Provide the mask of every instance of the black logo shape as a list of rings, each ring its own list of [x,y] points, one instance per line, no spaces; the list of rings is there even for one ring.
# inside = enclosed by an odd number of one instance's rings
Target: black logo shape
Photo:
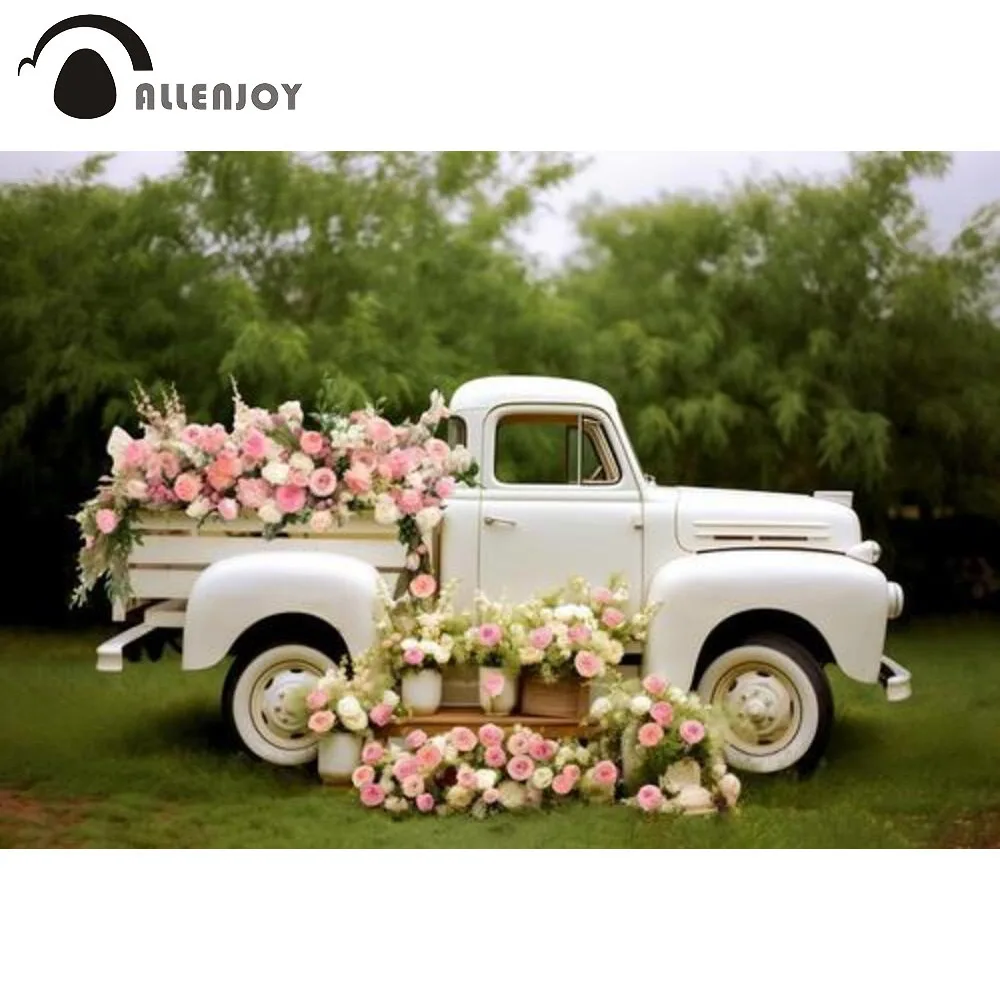
[[[59,74],[54,88],[53,99],[58,109],[68,116],[83,120],[104,117],[115,107],[117,96],[115,81],[104,59],[92,49],[84,48],[74,52],[68,57]],[[18,67],[18,75],[26,64],[34,68],[45,45],[61,33],[79,27],[98,29],[111,35],[122,44],[130,58],[134,71],[151,71],[153,67],[149,53],[144,43],[134,30],[116,19],[102,15],[79,15],[62,20],[46,30],[39,40],[32,56],[21,60]]]

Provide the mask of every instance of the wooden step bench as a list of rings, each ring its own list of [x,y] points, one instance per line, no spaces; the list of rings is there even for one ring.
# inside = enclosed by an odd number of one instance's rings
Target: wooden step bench
[[[455,727],[464,726],[476,732],[485,723],[492,723],[509,732],[514,726],[521,725],[548,737],[585,736],[593,733],[595,727],[570,719],[520,715],[488,715],[478,709],[466,708],[443,708],[432,715],[415,715],[394,722],[387,729],[388,736],[401,736],[415,730],[422,730],[429,735],[446,733]]]

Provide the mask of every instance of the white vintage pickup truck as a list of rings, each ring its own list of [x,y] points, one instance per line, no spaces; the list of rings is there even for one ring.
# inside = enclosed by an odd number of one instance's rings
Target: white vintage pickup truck
[[[890,702],[910,697],[910,673],[883,653],[887,623],[903,610],[903,590],[877,570],[878,543],[864,540],[848,494],[795,495],[658,485],[642,473],[612,396],[593,384],[543,377],[499,376],[466,382],[450,400],[449,437],[467,447],[481,467],[479,486],[459,488],[449,502],[434,542],[433,566],[441,581],[457,581],[456,607],[471,607],[477,589],[495,599],[522,600],[579,576],[598,583],[623,573],[636,606],[647,601],[660,605],[646,644],[626,661],[643,674],[656,674],[722,708],[729,761],[738,770],[765,772],[811,768],[822,756],[831,732],[834,706],[826,671],[835,667],[857,682],[882,685]],[[316,756],[315,736],[283,708],[288,688],[371,646],[379,578],[394,580],[404,569],[406,553],[394,530],[360,518],[320,536],[296,526],[274,540],[263,540],[259,522],[221,522],[196,530],[184,515],[149,520],[129,564],[134,600],[114,615],[138,623],[98,648],[98,670],[118,671],[162,629],[182,630],[183,670],[204,670],[232,658],[223,688],[223,710],[244,749],[273,765],[300,765]],[[456,682],[446,689],[445,704],[476,704],[477,692]]]

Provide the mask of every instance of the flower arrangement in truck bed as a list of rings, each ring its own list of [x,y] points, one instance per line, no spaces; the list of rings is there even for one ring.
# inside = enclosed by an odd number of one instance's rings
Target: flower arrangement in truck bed
[[[449,413],[439,392],[432,393],[429,409],[416,421],[394,426],[372,406],[346,415],[335,413],[314,414],[319,429],[308,428],[298,402],[284,403],[275,413],[246,405],[235,388],[233,428],[189,422],[176,391],[166,392],[159,408],[140,387],[134,397],[143,435],[134,439],[121,428],[114,429],[107,448],[113,462],[110,474],[102,478],[97,494],[76,515],[83,540],[78,560],[79,582],[72,601],[79,604],[103,576],[111,599],[129,598],[128,556],[140,537],[134,522],[145,512],[183,512],[196,523],[252,518],[262,523],[264,537],[275,537],[286,525],[300,524],[320,534],[367,510],[379,524],[397,524],[400,540],[408,551],[407,568],[414,573],[428,566],[428,540],[440,521],[442,509],[458,483],[473,484],[479,471],[465,447],[452,447],[432,435]]]

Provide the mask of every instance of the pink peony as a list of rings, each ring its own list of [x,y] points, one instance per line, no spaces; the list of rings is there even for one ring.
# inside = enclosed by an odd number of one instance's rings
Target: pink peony
[[[310,456],[318,456],[323,450],[325,442],[322,434],[315,431],[303,431],[299,438],[299,446],[304,453]]]
[[[543,650],[549,646],[553,639],[553,634],[552,629],[546,626],[534,629],[530,634],[529,639],[532,646],[536,649]]]
[[[591,598],[594,603],[601,604],[606,604],[612,602],[614,598],[612,593],[607,587],[599,587],[592,590]]]
[[[638,731],[638,739],[640,744],[644,747],[650,748],[658,745],[662,740],[664,736],[664,731],[660,725],[655,722],[649,722],[640,727]]]
[[[99,530],[104,534],[109,534],[113,532],[118,524],[118,516],[113,510],[105,508],[98,511],[96,515],[96,523]]]
[[[455,488],[455,479],[449,476],[441,478],[435,485],[434,490],[435,494],[442,500],[447,500],[453,495]]]
[[[258,509],[270,498],[271,492],[269,484],[261,478],[242,478],[237,485],[237,496],[241,505],[252,510]]]
[[[355,450],[353,460],[355,464],[364,468],[368,471],[369,475],[376,469],[379,459],[375,452],[369,448]]]
[[[535,767],[534,763],[529,756],[521,755],[516,755],[510,759],[507,765],[507,772],[510,777],[517,781],[526,781],[533,774]]]
[[[433,576],[425,573],[419,575],[412,580],[409,586],[409,590],[413,596],[419,599],[424,599],[429,598],[434,595],[437,590],[437,584]]]
[[[496,768],[502,768],[508,759],[502,747],[495,745],[491,745],[486,748],[484,755],[485,762],[489,767]]]
[[[484,747],[499,747],[502,745],[504,733],[500,727],[492,723],[487,723],[480,727],[478,731],[478,736],[480,741]]]
[[[657,702],[651,707],[650,712],[651,717],[662,727],[669,727],[673,719],[673,706],[668,702]]]
[[[441,763],[442,757],[441,749],[433,743],[426,743],[417,751],[416,758],[419,768],[424,771],[432,771]]]
[[[366,807],[373,808],[381,806],[385,799],[386,795],[385,790],[378,784],[372,782],[361,787],[360,792],[361,801]]]
[[[302,510],[306,502],[306,494],[304,489],[299,486],[286,484],[278,487],[276,491],[276,501],[279,509],[285,514],[295,514]]]
[[[228,435],[224,427],[220,424],[217,424],[205,429],[202,436],[201,447],[210,454],[216,455],[223,447],[227,443]]]
[[[592,634],[590,629],[586,626],[581,624],[577,624],[570,627],[567,632],[567,637],[572,643],[582,644],[589,641]]]
[[[203,432],[203,428],[199,425],[195,424],[190,424],[183,428],[180,435],[182,440],[187,444],[196,447],[200,446]]]
[[[641,787],[637,794],[637,804],[646,812],[651,812],[656,811],[662,806],[664,799],[663,793],[657,786],[649,784]]]
[[[149,456],[149,446],[147,442],[143,440],[133,440],[125,447],[123,455],[125,466],[138,466],[143,464]]]
[[[614,763],[609,760],[601,760],[593,769],[591,773],[594,781],[601,785],[609,786],[614,784],[617,780],[618,776],[618,770]]]
[[[604,665],[600,657],[596,654],[587,650],[580,650],[574,659],[574,664],[577,671],[580,676],[589,679],[599,675]]]
[[[371,490],[371,475],[369,470],[362,465],[354,464],[344,475],[344,481],[349,491],[356,495],[366,494]]]
[[[377,417],[369,421],[367,428],[368,435],[372,442],[380,445],[389,443],[395,440],[395,431],[392,425],[383,418]]]
[[[180,470],[180,463],[178,457],[172,452],[161,452],[159,457],[160,461],[160,468],[163,476],[169,480],[173,480],[178,474]]]
[[[454,728],[451,732],[451,740],[458,751],[463,753],[470,752],[477,746],[478,740],[476,735],[471,729],[461,726]]]
[[[418,773],[420,765],[417,759],[409,755],[398,758],[393,766],[392,773],[397,780],[402,781],[411,776]]]
[[[529,745],[529,736],[523,732],[515,732],[509,738],[507,742],[507,749],[510,754],[515,755],[520,755],[526,753]]]
[[[380,728],[388,724],[392,716],[393,709],[385,703],[379,703],[370,710],[369,717],[373,725]]]
[[[488,697],[494,698],[501,694],[504,689],[506,682],[502,673],[495,671],[491,671],[485,677],[482,683],[483,690]]]
[[[411,799],[423,794],[425,786],[423,778],[418,774],[414,774],[404,779],[401,784],[402,789],[404,796]]]
[[[488,648],[492,648],[499,644],[503,636],[503,630],[499,625],[492,623],[487,623],[480,626],[477,633],[479,642],[484,646]]]
[[[308,728],[314,732],[319,733],[324,733],[330,731],[333,727],[336,721],[336,717],[332,711],[326,710],[313,713],[308,720]]]
[[[485,790],[482,795],[482,800],[485,804],[490,805],[497,803],[500,799],[500,793],[494,786]]]
[[[683,721],[679,727],[680,738],[690,745],[694,745],[700,742],[705,736],[705,728],[702,723],[696,720],[691,719]]]
[[[423,501],[421,495],[417,490],[411,489],[407,489],[400,494],[397,501],[397,505],[404,515],[415,515],[423,508]]]
[[[405,738],[405,744],[408,749],[413,750],[417,750],[426,743],[428,738],[426,733],[422,730],[417,729],[407,734]]]
[[[574,786],[575,782],[563,773],[561,773],[553,779],[551,787],[557,795],[564,796],[570,793]]]
[[[268,440],[260,430],[252,429],[246,437],[243,443],[243,454],[255,462],[259,461],[266,457],[268,450]]]
[[[364,785],[373,782],[375,777],[374,767],[364,764],[355,769],[352,775],[352,782],[356,788],[360,788]]]
[[[665,679],[658,675],[648,675],[643,679],[642,684],[646,692],[654,696],[660,696],[666,691],[667,683]]]
[[[370,742],[365,744],[362,750],[361,759],[364,764],[373,765],[379,763],[383,758],[385,754],[385,750],[381,744],[376,742]]]
[[[202,483],[199,477],[190,473],[184,473],[178,477],[174,485],[174,491],[179,500],[185,503],[191,503],[199,494],[202,487]]]
[[[417,796],[415,803],[418,810],[423,813],[428,813],[434,809],[434,799],[432,794],[425,792]]]
[[[409,455],[406,451],[398,450],[391,451],[387,459],[388,470],[391,479],[402,479],[406,477],[412,469],[412,463]]]
[[[601,615],[601,621],[603,625],[610,629],[615,629],[621,626],[625,622],[626,616],[622,611],[615,607],[606,607]]]
[[[320,467],[312,472],[309,478],[309,488],[314,495],[320,497],[327,497],[333,494],[336,488],[337,482],[337,477],[333,470],[325,467]]]
[[[229,521],[236,519],[239,513],[239,507],[236,501],[231,498],[225,498],[219,502],[217,507],[218,513],[224,520]]]
[[[418,647],[414,646],[406,650],[403,655],[403,659],[406,664],[413,666],[418,666],[423,663],[424,657],[423,651]]]
[[[242,465],[238,457],[224,454],[216,458],[207,469],[206,478],[213,489],[220,492],[229,489],[236,481],[242,472]]]
[[[316,689],[309,692],[305,700],[307,708],[311,711],[317,711],[326,707],[329,703],[329,695],[323,690]]]

